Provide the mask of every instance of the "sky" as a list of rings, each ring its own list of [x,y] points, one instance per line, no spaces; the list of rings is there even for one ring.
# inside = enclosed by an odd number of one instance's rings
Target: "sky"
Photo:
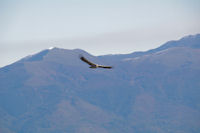
[[[0,0],[0,67],[10,64],[28,55],[34,54],[50,47],[56,47],[70,49],[80,48],[94,55],[119,54],[131,53],[137,51],[143,51],[155,48],[170,40],[176,40],[181,38],[184,36],[200,33],[200,0],[120,0]]]

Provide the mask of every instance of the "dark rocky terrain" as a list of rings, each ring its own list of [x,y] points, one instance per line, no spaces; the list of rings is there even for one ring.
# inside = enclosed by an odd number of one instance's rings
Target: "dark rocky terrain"
[[[188,36],[176,41],[170,41],[155,49],[143,52],[136,52],[129,54],[116,55],[94,56],[82,50],[78,49],[71,50],[56,48],[44,50],[34,55],[25,57],[19,61],[7,66],[0,68],[0,132],[3,133],[135,133],[200,133],[200,34]],[[108,65],[113,65],[114,69],[109,70],[105,69],[91,69],[83,62],[79,58],[80,53],[88,59],[96,63]]]

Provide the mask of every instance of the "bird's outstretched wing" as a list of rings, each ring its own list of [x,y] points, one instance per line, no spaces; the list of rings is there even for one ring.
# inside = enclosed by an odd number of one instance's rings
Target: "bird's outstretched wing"
[[[97,65],[89,61],[85,58],[82,56],[80,56],[80,59],[88,64],[92,66],[96,66]]]
[[[97,67],[101,68],[112,69],[114,67],[110,66],[106,66],[100,65]]]

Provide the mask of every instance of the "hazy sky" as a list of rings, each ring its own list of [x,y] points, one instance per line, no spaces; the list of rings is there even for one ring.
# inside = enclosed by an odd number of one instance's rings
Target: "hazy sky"
[[[85,50],[95,55],[122,53],[127,53],[146,50],[157,47],[169,40],[176,40],[186,35],[200,33],[200,0],[130,0],[0,0],[0,67],[7,65],[25,56],[36,53],[42,50],[52,46],[69,49],[80,48]]]

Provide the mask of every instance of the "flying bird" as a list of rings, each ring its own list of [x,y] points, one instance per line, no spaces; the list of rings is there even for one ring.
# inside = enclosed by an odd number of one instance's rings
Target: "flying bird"
[[[90,68],[103,68],[110,69],[114,67],[111,66],[107,66],[95,64],[87,60],[85,57],[81,56],[80,55],[80,59],[86,63],[90,65]]]

